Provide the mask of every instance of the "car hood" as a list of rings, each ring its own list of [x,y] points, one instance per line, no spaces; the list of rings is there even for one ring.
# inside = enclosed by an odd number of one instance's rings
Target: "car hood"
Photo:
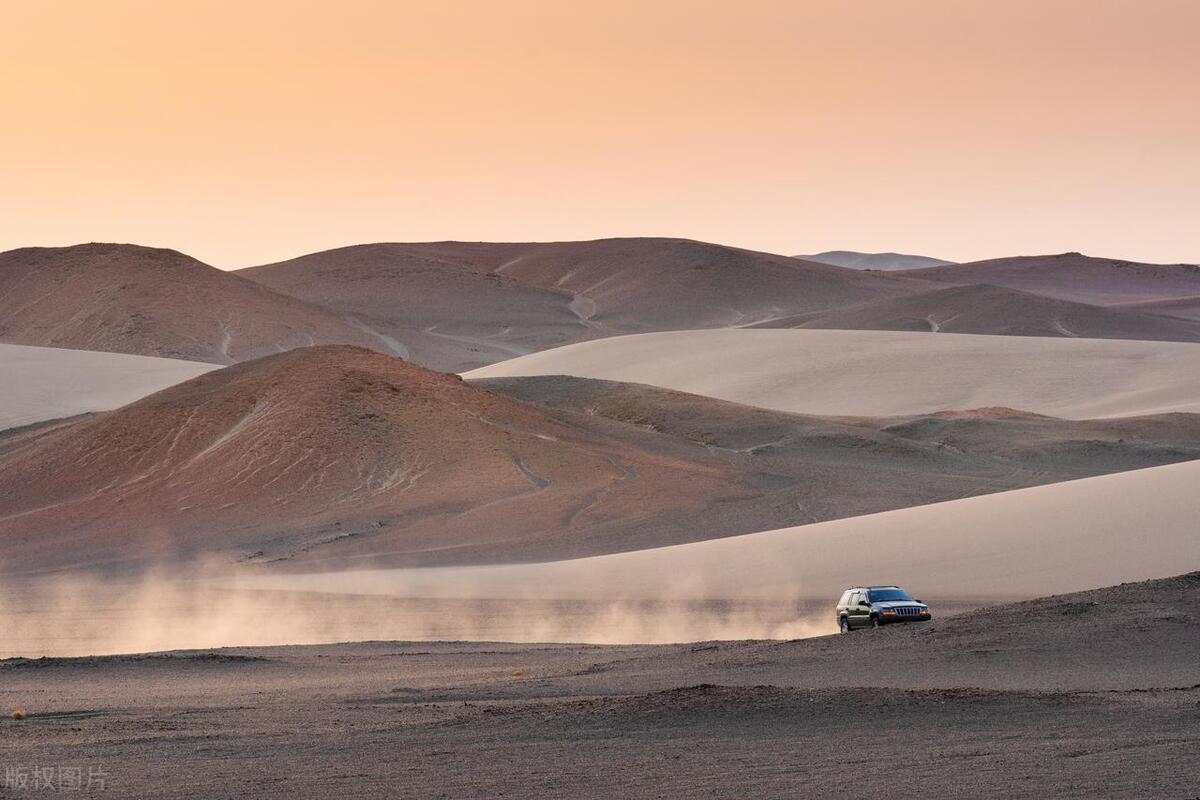
[[[918,603],[914,601],[887,601],[883,602],[874,603],[873,606],[876,610],[884,610],[904,608],[915,608],[927,610],[928,606],[922,603]]]

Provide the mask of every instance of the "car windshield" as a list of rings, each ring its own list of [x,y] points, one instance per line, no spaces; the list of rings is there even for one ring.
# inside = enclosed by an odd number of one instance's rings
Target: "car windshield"
[[[888,588],[884,589],[870,589],[870,602],[907,601],[912,601],[912,598],[903,590],[895,588]]]

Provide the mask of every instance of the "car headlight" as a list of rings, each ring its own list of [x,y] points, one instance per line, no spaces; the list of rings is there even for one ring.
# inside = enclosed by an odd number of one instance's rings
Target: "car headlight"
[[[886,610],[885,609],[882,613],[885,615],[889,616],[893,616],[897,615],[897,611],[890,609]]]

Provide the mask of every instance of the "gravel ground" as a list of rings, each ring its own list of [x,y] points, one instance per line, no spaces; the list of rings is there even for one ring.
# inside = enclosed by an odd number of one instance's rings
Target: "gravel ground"
[[[34,768],[83,777],[78,796],[167,798],[484,797],[795,797],[1196,798],[1200,796],[1200,573],[1002,606],[922,624],[795,641],[706,642],[680,645],[614,646],[380,642],[78,658],[0,660],[0,705],[27,710],[26,719],[0,721],[1,798],[37,797],[68,791],[34,787]]]

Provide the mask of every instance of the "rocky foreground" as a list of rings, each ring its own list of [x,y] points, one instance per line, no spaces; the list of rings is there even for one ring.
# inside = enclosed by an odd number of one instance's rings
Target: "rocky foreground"
[[[116,796],[163,798],[223,797],[916,797],[920,796],[1186,798],[1200,796],[1200,573],[995,607],[912,626],[793,641],[712,642],[663,646],[512,645],[488,643],[371,643],[62,659],[0,660],[0,703],[27,711],[26,719],[0,721],[4,766],[29,780],[33,767],[78,768]],[[0,797],[24,797],[26,790],[5,788]]]

